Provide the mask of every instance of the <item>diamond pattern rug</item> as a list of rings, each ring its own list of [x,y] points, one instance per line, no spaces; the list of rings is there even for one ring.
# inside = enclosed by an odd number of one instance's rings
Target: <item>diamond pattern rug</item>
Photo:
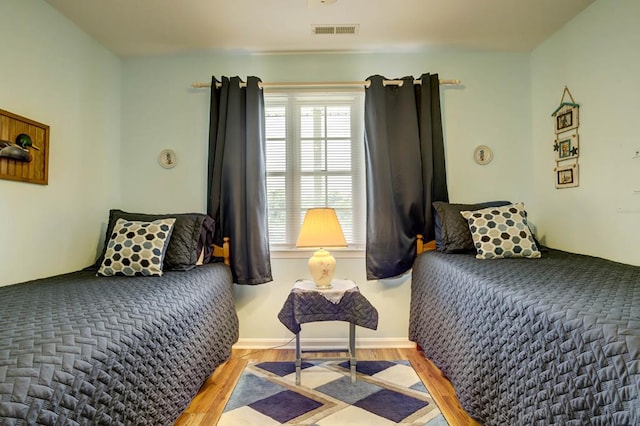
[[[291,425],[369,425],[414,425],[443,426],[448,425],[437,406],[422,383],[409,361],[357,361],[357,383],[352,384],[348,362],[336,361],[324,361],[304,362],[302,366],[301,385],[295,386],[295,366],[293,362],[275,362],[251,363],[244,370],[218,422],[218,426],[258,425],[262,426],[286,424]]]

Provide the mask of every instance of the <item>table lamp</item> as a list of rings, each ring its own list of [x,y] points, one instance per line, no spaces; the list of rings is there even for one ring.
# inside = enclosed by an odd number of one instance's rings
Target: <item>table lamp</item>
[[[331,287],[331,282],[335,272],[336,263],[335,258],[324,248],[331,247],[348,247],[334,208],[312,208],[307,210],[299,235],[296,245],[297,248],[320,248],[311,257],[308,263],[310,272],[317,288],[326,289]]]

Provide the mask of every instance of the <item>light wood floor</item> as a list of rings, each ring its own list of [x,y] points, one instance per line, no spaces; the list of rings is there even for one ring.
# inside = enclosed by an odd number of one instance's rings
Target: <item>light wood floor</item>
[[[174,426],[212,426],[216,424],[248,360],[253,360],[261,362],[270,361],[292,361],[296,358],[293,350],[285,350],[270,349],[261,351],[247,350],[233,350],[231,358],[215,370],[213,375],[209,377],[189,406],[177,421]],[[410,361],[451,426],[478,425],[460,406],[450,383],[433,363],[424,357],[421,351],[414,349],[356,349],[356,356],[358,360],[396,360],[405,359]],[[341,354],[324,353],[317,355],[322,357],[341,356]],[[313,353],[308,353],[304,357],[313,357]]]

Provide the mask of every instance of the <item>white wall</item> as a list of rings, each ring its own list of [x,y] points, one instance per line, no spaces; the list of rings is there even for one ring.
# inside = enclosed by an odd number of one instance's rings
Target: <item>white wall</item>
[[[460,78],[464,84],[460,87],[445,86],[441,89],[451,201],[466,202],[499,199],[531,201],[530,77],[529,54],[442,52],[426,52],[418,54],[376,54],[249,55],[212,52],[182,56],[126,59],[123,66],[122,176],[122,209],[134,211],[204,211],[205,205],[209,99],[208,89],[191,89],[191,82],[210,82],[211,76],[256,75],[266,82],[359,81],[373,74],[381,74],[391,78],[437,71],[441,78]],[[309,276],[306,264],[309,253],[305,251],[300,259],[272,259],[274,282],[254,287],[236,286],[236,296],[241,328],[241,339],[284,339],[291,335],[277,320],[277,313],[296,278]],[[407,339],[410,280],[394,284],[366,281],[364,258],[339,258],[336,275],[356,280],[361,290],[380,312],[379,331],[359,330],[359,337],[381,339]],[[473,148],[480,144],[487,144],[494,149],[494,160],[489,166],[477,166],[472,159]],[[328,324],[312,324],[305,328],[305,337],[347,336],[346,326],[327,333]],[[163,148],[175,149],[179,163],[173,170],[159,168],[156,157]]]
[[[119,198],[120,104],[121,63],[119,59],[93,40],[42,0],[1,0],[0,5],[0,38],[2,45],[0,62],[0,108],[50,125],[49,185],[45,186],[0,179],[0,215],[2,222],[0,237],[0,286],[79,269],[93,262],[109,209]]]
[[[640,115],[640,3],[636,0],[598,0],[535,50],[531,55],[532,71],[532,90],[533,179],[536,203],[531,215],[537,226],[539,235],[549,246],[611,259],[640,266],[640,251],[637,246],[640,236],[640,191],[640,172],[640,159],[631,159],[636,150],[640,150],[640,139],[638,135],[638,119]],[[565,84],[569,88],[580,107],[579,144],[580,187],[555,190],[553,170],[555,164],[552,147],[554,137],[551,113],[558,107]]]

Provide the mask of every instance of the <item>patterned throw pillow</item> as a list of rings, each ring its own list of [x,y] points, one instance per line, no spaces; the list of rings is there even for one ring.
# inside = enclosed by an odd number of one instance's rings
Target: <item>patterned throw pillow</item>
[[[474,211],[462,211],[461,215],[467,220],[477,252],[476,259],[491,259],[521,257],[526,258],[539,258],[541,255],[529,228],[527,222],[527,215],[522,202],[507,206],[490,208]]]
[[[175,220],[171,218],[149,222],[118,220],[115,225],[106,249],[104,259],[97,274],[103,276],[123,275],[128,276],[161,276],[163,272],[163,263]]]

